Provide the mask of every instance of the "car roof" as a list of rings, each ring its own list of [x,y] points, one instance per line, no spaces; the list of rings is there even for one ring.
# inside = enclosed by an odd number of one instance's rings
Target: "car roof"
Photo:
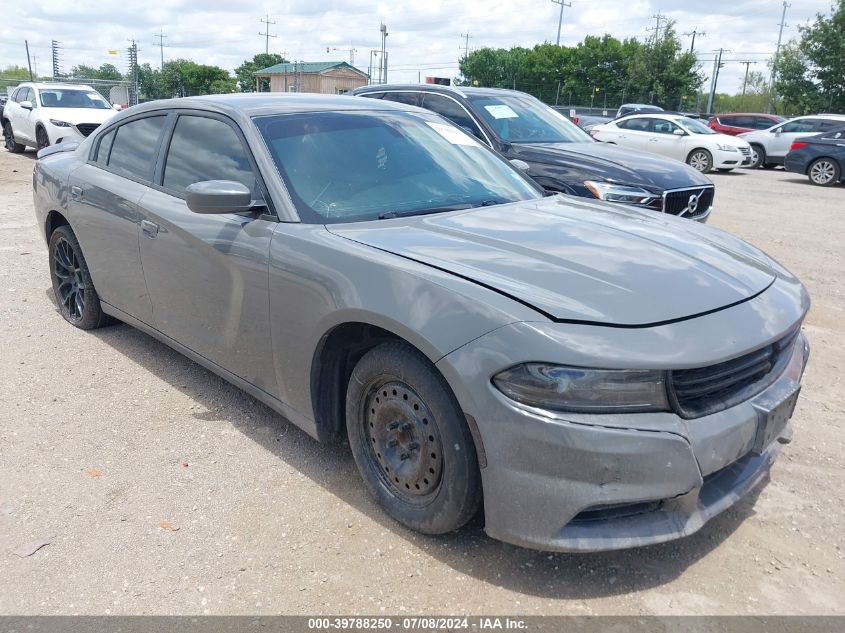
[[[506,94],[517,96],[531,96],[524,92],[504,88],[449,86],[438,84],[377,84],[369,86],[358,88],[353,91],[354,95],[395,91],[409,91],[438,93],[456,95],[464,97],[477,96],[499,96]]]
[[[654,113],[650,112],[649,113],[635,112],[614,120],[617,122],[629,119],[638,118],[669,119],[674,120],[692,118],[685,115],[673,113],[658,112]]]
[[[736,116],[758,116],[767,118],[772,119],[779,119],[784,118],[779,115],[772,114],[766,113],[742,112],[732,112],[728,113],[721,113],[713,115],[717,117]]]
[[[356,99],[347,95],[327,95],[307,93],[233,93],[151,101],[128,108],[123,112],[136,113],[163,109],[184,108],[192,108],[224,112],[236,112],[251,116],[313,112],[346,111],[406,111],[429,112],[420,108],[404,104],[370,99]]]
[[[92,91],[93,89],[91,86],[80,84],[54,83],[50,82],[22,82],[18,87],[26,86],[27,87],[34,87],[40,90],[55,88],[66,89],[75,89]]]

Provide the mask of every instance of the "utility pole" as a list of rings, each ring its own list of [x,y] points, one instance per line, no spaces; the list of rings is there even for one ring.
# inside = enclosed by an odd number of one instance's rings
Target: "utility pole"
[[[163,33],[163,29],[160,29],[160,31],[158,34],[154,34],[154,38],[155,37],[159,39],[159,43],[157,44],[160,48],[161,56],[161,68],[163,68],[164,62],[164,52],[163,54],[164,45],[163,40],[168,37]]]
[[[275,25],[277,22],[269,20],[269,15],[264,15],[266,16],[259,21],[266,25],[266,32],[259,32],[259,35],[265,37],[265,54],[269,54],[269,39],[278,37],[274,34],[270,34],[270,25]]]
[[[464,54],[463,58],[465,61],[468,57],[469,47],[469,43],[468,41],[472,36],[468,33],[464,34],[461,34],[461,37],[464,38],[465,42],[463,49],[464,50]]]
[[[25,44],[27,56],[30,81],[34,81],[32,66],[30,58],[30,54],[28,44],[28,40],[25,40]]]
[[[563,10],[565,6],[571,8],[572,4],[571,2],[566,2],[563,0],[550,0],[555,4],[559,4],[560,8],[558,25],[557,34],[556,45],[560,47],[561,26],[562,28]]]
[[[742,92],[742,96],[744,97],[746,93],[747,83],[748,81],[749,69],[752,64],[756,65],[757,61],[742,61],[738,63],[746,64],[746,69],[744,77]]]
[[[655,19],[657,25],[653,28],[655,36],[654,43],[655,49],[659,42],[660,38],[661,22],[664,21],[668,22],[668,18],[664,15],[658,11],[659,12],[655,15],[650,16]],[[650,28],[646,30],[652,30]]]
[[[380,23],[381,45],[381,54],[379,60],[379,84],[387,84],[387,63],[386,40],[388,33],[386,25],[382,22]]]
[[[769,103],[768,110],[771,114],[773,110],[774,100],[774,86],[776,75],[776,66],[779,58],[779,54],[781,46],[784,27],[787,26],[785,20],[787,8],[792,6],[785,0],[783,0],[782,6],[783,5],[781,21],[779,24],[779,32],[775,55],[774,56],[772,64],[772,70],[769,85]]]
[[[685,36],[691,36],[692,38],[691,42],[690,51],[689,49],[690,54],[694,53],[695,41],[697,35],[704,37],[706,36],[706,32],[698,32],[696,27],[692,32],[688,32],[683,34]]]
[[[711,88],[707,108],[707,112],[708,114],[713,112],[713,104],[717,88],[719,72],[722,66],[722,56],[724,52],[731,52],[721,48],[713,52],[718,53],[714,61],[714,65],[713,76],[711,82]]]
[[[129,75],[131,79],[131,84],[129,98],[129,105],[136,105],[138,102],[139,93],[138,76],[138,51],[137,44],[133,38],[128,49],[129,65]]]
[[[60,48],[60,42],[52,39],[51,44],[52,70],[52,76],[54,80],[58,79],[61,74],[60,63],[60,56],[59,52]]]

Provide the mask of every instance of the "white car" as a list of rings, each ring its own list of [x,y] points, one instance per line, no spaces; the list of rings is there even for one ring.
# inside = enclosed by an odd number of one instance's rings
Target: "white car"
[[[57,143],[84,139],[100,125],[116,114],[117,106],[113,106],[90,86],[66,84],[40,83],[23,83],[12,92],[3,110],[2,118],[5,147],[12,152],[22,152],[27,145],[39,149]]]
[[[728,171],[738,167],[750,166],[752,153],[749,143],[741,139],[715,132],[700,121],[680,115],[666,114],[634,114],[591,129],[590,134],[598,140],[632,149],[650,152],[683,161],[700,172],[707,173],[713,169]]]
[[[845,115],[814,115],[795,118],[763,130],[758,130],[741,134],[738,136],[752,145],[752,168],[762,167],[772,168],[778,165],[783,165],[786,155],[790,150],[793,141],[799,138],[828,131],[845,125]]]

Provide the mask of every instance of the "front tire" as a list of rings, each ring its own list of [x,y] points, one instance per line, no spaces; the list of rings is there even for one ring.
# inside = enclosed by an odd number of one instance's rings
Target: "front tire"
[[[25,150],[25,145],[16,142],[14,136],[13,130],[10,122],[6,121],[3,126],[4,142],[6,148],[9,152],[16,153],[21,153]]]
[[[76,327],[85,330],[99,328],[109,323],[111,319],[101,310],[101,304],[77,238],[69,226],[65,225],[57,228],[50,237],[48,248],[52,286],[59,310],[64,319]]]
[[[413,529],[426,534],[443,534],[460,528],[477,513],[481,502],[480,476],[474,443],[458,404],[445,381],[430,361],[417,350],[403,342],[390,342],[379,345],[364,355],[353,370],[347,390],[346,403],[347,434],[356,464],[369,491],[392,518]]]
[[[841,174],[839,165],[835,160],[828,158],[819,158],[810,164],[807,174],[810,181],[814,184],[820,186],[830,186],[839,182]]]
[[[754,144],[751,145],[752,156],[752,160],[749,169],[758,169],[762,167],[765,163],[766,159],[766,153],[762,146]]]
[[[687,164],[701,173],[709,173],[713,168],[713,158],[711,153],[704,149],[696,149],[691,152],[687,158]]]
[[[43,149],[49,146],[50,144],[49,136],[44,128],[39,126],[36,130],[36,142],[37,150]]]

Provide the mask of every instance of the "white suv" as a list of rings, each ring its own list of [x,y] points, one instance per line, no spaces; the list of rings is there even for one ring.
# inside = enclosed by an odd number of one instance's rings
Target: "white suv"
[[[752,145],[752,168],[761,167],[772,168],[778,165],[783,165],[786,154],[790,151],[791,144],[795,140],[802,137],[827,131],[845,125],[845,115],[812,115],[795,118],[773,126],[767,129],[743,133],[738,136]]]
[[[39,149],[52,144],[74,140],[82,140],[101,124],[113,117],[118,106],[113,106],[91,87],[82,85],[39,83],[23,83],[12,92],[3,110],[2,118],[5,147],[12,152],[22,152],[27,145]]]

